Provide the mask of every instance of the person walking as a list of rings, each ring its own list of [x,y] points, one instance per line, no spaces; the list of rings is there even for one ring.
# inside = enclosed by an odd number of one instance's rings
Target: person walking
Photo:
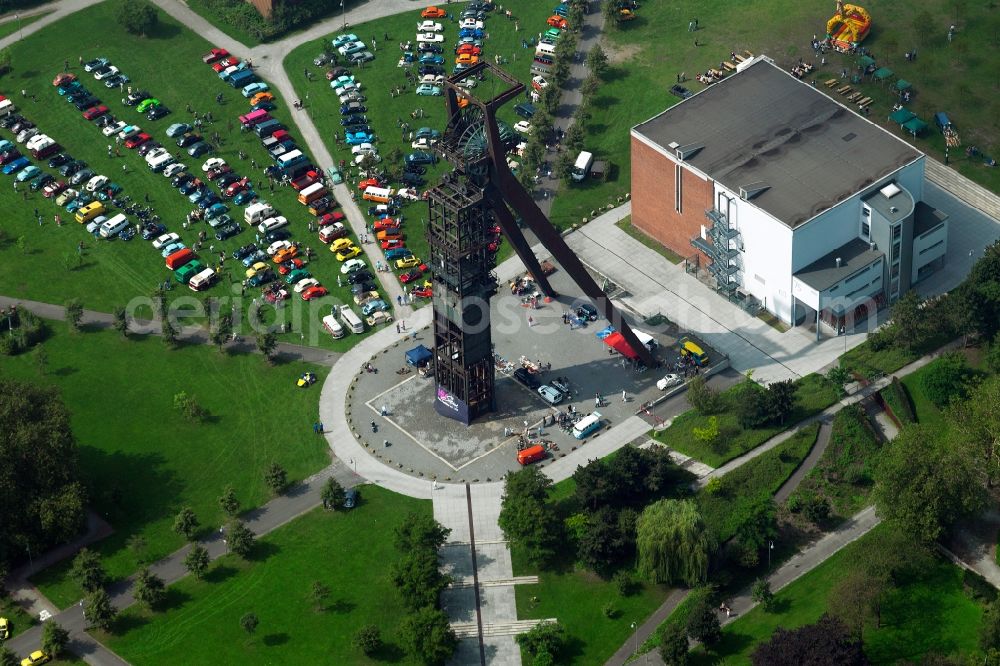
[[[627,395],[626,390],[623,389],[622,392],[622,399],[623,403],[627,403]]]

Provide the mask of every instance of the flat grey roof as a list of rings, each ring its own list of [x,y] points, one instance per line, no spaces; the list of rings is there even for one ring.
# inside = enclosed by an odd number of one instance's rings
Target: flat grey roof
[[[879,189],[863,198],[864,202],[892,224],[904,219],[913,212],[914,202],[912,195],[900,184],[894,182],[891,184],[900,190],[889,199],[884,196]]]
[[[672,142],[689,153],[686,162],[738,194],[741,187],[767,188],[751,199],[752,203],[793,228],[918,158],[922,154],[902,140],[857,115],[818,90],[798,80],[766,60],[759,60],[740,72],[718,82],[651,119],[634,127],[634,131],[673,154]]]
[[[870,244],[860,239],[853,239],[846,244],[834,250],[797,272],[794,277],[818,291],[822,292],[867,266],[877,260],[883,253],[877,250],[870,250]],[[836,265],[836,258],[841,258],[841,266]]]
[[[914,214],[914,218],[913,237],[915,238],[923,234],[937,226],[948,219],[947,214],[923,202],[917,202]]]

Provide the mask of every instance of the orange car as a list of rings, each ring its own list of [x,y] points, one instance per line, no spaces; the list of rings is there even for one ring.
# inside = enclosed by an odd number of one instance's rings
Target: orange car
[[[272,101],[276,98],[272,93],[268,92],[261,92],[256,94],[250,98],[250,105],[254,106],[264,101]]]
[[[296,257],[298,253],[296,245],[288,248],[280,250],[273,255],[273,262],[279,265]]]
[[[463,65],[473,65],[479,62],[479,56],[467,53],[463,53],[458,55],[456,59],[456,64]]]
[[[447,16],[447,12],[443,9],[435,6],[431,6],[421,11],[421,17],[427,19],[433,19],[442,18]]]
[[[403,240],[404,238],[403,234],[399,233],[398,229],[394,229],[390,230],[386,230],[377,232],[377,241],[398,240]]]
[[[568,24],[565,18],[557,15],[551,15],[547,20],[547,24],[555,28],[562,29],[566,29]]]

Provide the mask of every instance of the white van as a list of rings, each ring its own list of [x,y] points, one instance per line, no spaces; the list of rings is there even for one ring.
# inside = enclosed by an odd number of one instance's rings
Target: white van
[[[577,422],[573,428],[573,434],[576,439],[583,439],[593,432],[600,428],[602,420],[602,415],[595,411]]]
[[[16,111],[16,107],[10,99],[0,100],[0,118]]]
[[[152,171],[157,172],[162,171],[165,167],[174,162],[174,157],[169,153],[160,153],[152,158],[151,160],[146,160],[148,165]]]
[[[554,59],[556,54],[555,45],[543,42],[537,45],[535,53],[539,57]]]
[[[102,237],[107,238],[117,235],[121,231],[129,224],[127,217],[123,214],[117,214],[103,223],[100,228],[99,232]]]
[[[324,328],[333,338],[338,339],[344,337],[347,333],[336,319],[332,313],[323,317],[322,324]]]
[[[257,224],[269,217],[273,217],[276,213],[272,206],[266,202],[258,202],[246,207],[244,218],[246,224]]]
[[[394,193],[391,188],[385,188],[369,186],[364,190],[363,197],[364,200],[380,203],[388,203],[391,199]]]
[[[358,315],[347,305],[342,305],[340,312],[341,318],[346,326],[353,332],[359,334],[364,332],[364,324]]]
[[[571,173],[573,181],[583,181],[586,177],[593,163],[593,154],[586,151],[581,151],[576,160]]]
[[[647,347],[652,352],[654,352],[658,345],[657,341],[653,337],[653,336],[645,332],[635,328],[633,328],[633,332],[641,343]]]
[[[55,142],[46,134],[38,134],[30,139],[25,145],[26,149],[31,150],[41,149]]]
[[[190,279],[188,283],[189,288],[194,291],[201,291],[211,286],[216,276],[214,269],[210,268],[205,268]]]

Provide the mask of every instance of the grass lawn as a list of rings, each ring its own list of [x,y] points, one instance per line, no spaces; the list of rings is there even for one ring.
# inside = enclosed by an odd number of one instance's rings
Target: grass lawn
[[[29,17],[21,18],[20,20],[14,19],[8,21],[4,23],[0,24],[0,38],[17,33],[20,30],[43,17],[51,13],[51,11],[47,11]]]
[[[16,636],[37,624],[37,620],[32,616],[27,613],[7,595],[0,595],[0,617],[5,617],[10,621],[11,629],[11,637]]]
[[[934,427],[946,427],[946,419],[942,412],[927,396],[924,388],[922,379],[938,361],[934,361],[900,380],[912,404],[917,421],[922,424]]]
[[[631,220],[631,216],[627,216],[615,224],[630,236],[637,240],[647,247],[654,250],[673,264],[679,264],[684,258],[677,254],[651,237],[645,234],[632,225]]]
[[[643,583],[637,592],[627,597],[621,597],[612,581],[602,579],[592,572],[584,570],[544,571],[539,574],[540,582],[535,585],[519,585],[515,587],[518,619],[555,618],[566,628],[568,643],[566,663],[602,665],[631,636],[631,622],[640,623],[658,607],[670,592],[670,587]],[[536,573],[534,569],[522,561],[515,549],[513,553],[515,576],[525,572]],[[605,617],[603,610],[609,604],[617,610],[613,618]]]
[[[829,444],[823,455],[799,488],[798,494],[816,494],[826,497],[830,502],[833,514],[830,520],[837,522],[847,519],[868,504],[868,497],[873,483],[872,470],[882,445],[863,410],[853,405],[840,410],[834,417]]]
[[[720,487],[712,493],[706,487],[699,491],[696,497],[699,509],[707,527],[713,532],[717,541],[723,543],[732,537],[739,526],[738,522],[746,517],[746,511],[740,507],[749,506],[773,496],[798,467],[814,445],[819,428],[819,424],[810,424],[773,449],[748,461],[722,477]]]
[[[653,438],[682,453],[714,467],[718,467],[730,460],[758,446],[777,434],[803,420],[820,412],[836,402],[838,398],[836,387],[824,377],[814,374],[798,379],[795,406],[783,425],[747,430],[740,427],[732,404],[738,393],[735,386],[721,393],[726,407],[717,416],[721,435],[713,444],[697,441],[693,432],[695,428],[705,428],[709,418],[692,409],[678,416],[669,428],[653,434]]]
[[[152,614],[136,605],[121,613],[114,635],[101,635],[111,648],[132,664],[217,664],[221,654],[228,663],[259,664],[287,663],[293,653],[303,663],[366,664],[387,661],[404,664],[416,663],[405,655],[398,643],[397,629],[405,613],[400,598],[388,578],[389,565],[399,557],[393,546],[393,531],[412,512],[431,514],[431,503],[402,496],[374,486],[365,486],[360,507],[342,514],[331,514],[317,508],[258,541],[255,559],[247,562],[229,554],[213,564],[202,581],[189,576],[168,588],[166,611]],[[385,646],[372,660],[351,648],[351,638],[360,627],[370,624],[379,626]],[[319,580],[332,590],[324,611],[317,612],[309,596],[313,581]],[[256,613],[261,623],[250,641],[238,621],[247,612]]]
[[[396,66],[400,55],[399,42],[413,41],[421,7],[411,11],[350,27],[349,31],[368,43],[373,36],[378,37],[376,59],[353,71],[366,97],[367,117],[376,134],[383,167],[398,150],[398,159],[414,151],[409,139],[403,137],[399,122],[408,121],[413,131],[426,126],[443,132],[447,122],[443,97],[415,95],[413,84],[398,97],[390,97],[390,90],[407,83],[403,69]],[[306,108],[330,149],[334,159],[352,161],[350,146],[335,144],[335,134],[343,135],[339,102],[324,75],[330,67],[315,67],[311,62],[339,31],[290,51],[283,63],[300,99],[307,100]],[[483,57],[501,55],[507,62],[503,67],[523,82],[530,83],[531,51],[521,48],[521,39],[544,26],[551,6],[519,0],[502,3],[518,17],[520,32],[514,31],[514,24],[494,10],[485,23],[490,39],[484,40]],[[426,258],[428,247],[424,232],[427,210],[425,201],[408,203],[403,209],[406,244],[417,257]],[[455,24],[443,18],[445,41],[443,45],[446,73],[450,73],[454,58],[453,50],[458,31]],[[428,184],[433,184],[449,168],[440,162],[425,173]],[[514,102],[501,109],[500,117],[512,124],[519,119],[512,112]],[[504,242],[497,256],[498,262],[510,255],[512,249]],[[352,175],[344,176],[348,182],[356,184],[360,180],[355,169]],[[476,90],[484,95],[493,90],[485,84]],[[410,114],[418,110],[424,114],[421,118],[412,119]],[[367,210],[367,203],[359,200],[362,210]],[[312,74],[311,82],[305,75],[306,70]],[[382,40],[387,33],[389,41]]]
[[[79,441],[82,472],[92,497],[91,505],[112,524],[116,532],[97,546],[112,578],[125,577],[137,568],[136,556],[124,546],[129,537],[139,533],[148,541],[147,556],[159,559],[182,545],[184,540],[171,530],[173,518],[181,507],[190,504],[207,530],[224,522],[216,501],[226,484],[232,484],[244,508],[262,505],[269,497],[262,472],[275,460],[286,468],[290,479],[301,479],[328,464],[329,454],[325,442],[311,433],[317,410],[318,386],[306,391],[295,387],[295,379],[308,368],[324,379],[327,369],[298,362],[269,368],[259,355],[222,355],[209,346],[193,346],[167,352],[158,337],[123,339],[114,331],[68,334],[61,322],[50,322],[55,332],[43,345],[48,357],[46,374],[40,377],[33,356],[0,357],[0,373],[24,380],[52,384],[60,390],[71,413],[74,433]],[[68,563],[42,572],[33,580],[60,609],[82,597],[79,589],[65,576]],[[209,411],[212,419],[204,425],[190,423],[172,408],[173,395],[185,390]]]
[[[865,652],[874,664],[888,664],[906,660],[918,661],[927,653],[977,655],[978,630],[984,609],[964,593],[962,569],[940,559],[929,572],[918,580],[907,581],[891,594],[882,611],[882,628],[867,627],[864,633]],[[723,629],[723,640],[708,653],[700,648],[692,653],[692,664],[747,664],[756,645],[768,639],[777,627],[794,628],[814,622],[826,611],[831,588],[851,570],[851,550],[865,547],[862,539],[838,553],[812,571],[776,594],[776,611],[769,613],[758,607]]]
[[[305,236],[309,213],[297,202],[291,187],[269,192],[262,173],[251,171],[250,159],[265,167],[271,161],[253,133],[241,134],[236,116],[250,108],[240,92],[223,83],[199,58],[211,45],[161,12],[158,30],[150,38],[138,38],[124,32],[113,18],[113,6],[106,3],[87,8],[11,46],[16,69],[0,79],[6,91],[25,89],[39,101],[15,100],[23,114],[62,144],[74,156],[121,184],[134,201],[143,202],[146,194],[164,223],[191,247],[202,224],[183,230],[180,223],[193,207],[165,178],[148,170],[138,153],[122,148],[123,157],[107,158],[107,140],[54,90],[50,82],[67,58],[74,73],[123,120],[138,122],[159,141],[169,141],[163,132],[172,123],[193,120],[184,107],[214,114],[218,122],[202,131],[206,138],[218,130],[224,142],[217,154],[255,181],[256,189],[290,220],[292,233],[318,254],[307,269],[332,292],[323,303],[305,304],[293,293],[279,320],[273,307],[263,306],[263,322],[292,321],[294,330],[280,339],[344,350],[360,339],[354,334],[336,342],[320,330],[319,321],[329,310],[329,301],[350,302],[349,288],[338,288],[339,263],[313,235]],[[93,240],[69,215],[39,193],[32,193],[26,202],[8,182],[0,190],[0,203],[8,213],[0,224],[6,239],[0,245],[0,278],[5,295],[59,303],[76,296],[86,307],[106,312],[129,303],[136,297],[146,297],[170,275],[159,253],[138,237],[130,242]],[[76,65],[79,57],[107,56],[132,78],[134,85],[150,91],[174,111],[159,121],[149,121],[120,102],[122,95],[93,80]],[[229,256],[222,282],[195,297],[230,297],[237,310],[246,311],[257,292],[251,288],[241,299],[239,285],[246,270]],[[211,233],[201,253],[202,262],[213,266],[221,249],[227,252],[254,240],[255,230],[247,230],[224,242],[215,241]],[[194,293],[173,283],[170,298],[191,297]],[[273,114],[291,128],[288,111],[282,105]],[[195,160],[184,155],[186,164],[199,175],[203,158]],[[80,262],[76,246],[81,240],[88,246]],[[52,222],[56,212],[67,222],[61,229]],[[34,218],[35,207],[45,220],[40,228]],[[242,223],[242,210],[236,206],[231,214]],[[149,308],[140,306],[136,314],[149,317]],[[24,236],[25,252],[13,241]],[[246,151],[249,160],[241,162],[236,153]],[[224,96],[221,106],[213,100],[219,92]],[[166,143],[176,156],[182,150]]]
[[[723,0],[681,0],[667,4],[640,8],[634,21],[606,29],[603,43],[613,67],[593,100],[593,116],[586,124],[586,148],[613,165],[606,184],[590,180],[571,195],[555,199],[551,215],[556,226],[567,227],[630,190],[631,171],[628,129],[680,101],[667,92],[682,71],[686,76],[685,86],[695,93],[703,88],[694,77],[744,49],[771,57],[786,69],[802,58],[813,62],[810,37],[821,32],[833,12],[832,6],[782,0],[737,4]],[[914,98],[908,108],[930,123],[936,111],[946,110],[959,131],[964,146],[975,145],[994,158],[1000,154],[1000,100],[995,94],[995,37],[1000,19],[989,3],[956,3],[945,0],[927,0],[915,13],[913,5],[902,0],[884,0],[875,7],[869,6],[875,24],[864,45],[876,54],[879,61],[913,84]],[[902,139],[910,138],[886,120],[896,99],[876,83],[862,83],[854,88],[875,99],[869,118]],[[993,191],[1000,190],[1000,170],[987,168],[979,161],[965,160],[963,149],[952,152],[951,162],[959,171]],[[854,57],[828,53],[825,67],[815,58],[817,81],[838,76],[843,66],[853,70]],[[916,147],[943,161],[944,140],[933,127],[913,142]],[[916,62],[906,62],[902,54],[915,47],[920,52]],[[947,43],[947,27],[954,23],[959,30],[953,43]],[[700,18],[697,34],[686,31],[689,20]]]
[[[879,392],[888,407],[900,422],[904,424],[915,422],[915,416],[909,396],[902,383],[898,378],[894,377],[891,384]]]

